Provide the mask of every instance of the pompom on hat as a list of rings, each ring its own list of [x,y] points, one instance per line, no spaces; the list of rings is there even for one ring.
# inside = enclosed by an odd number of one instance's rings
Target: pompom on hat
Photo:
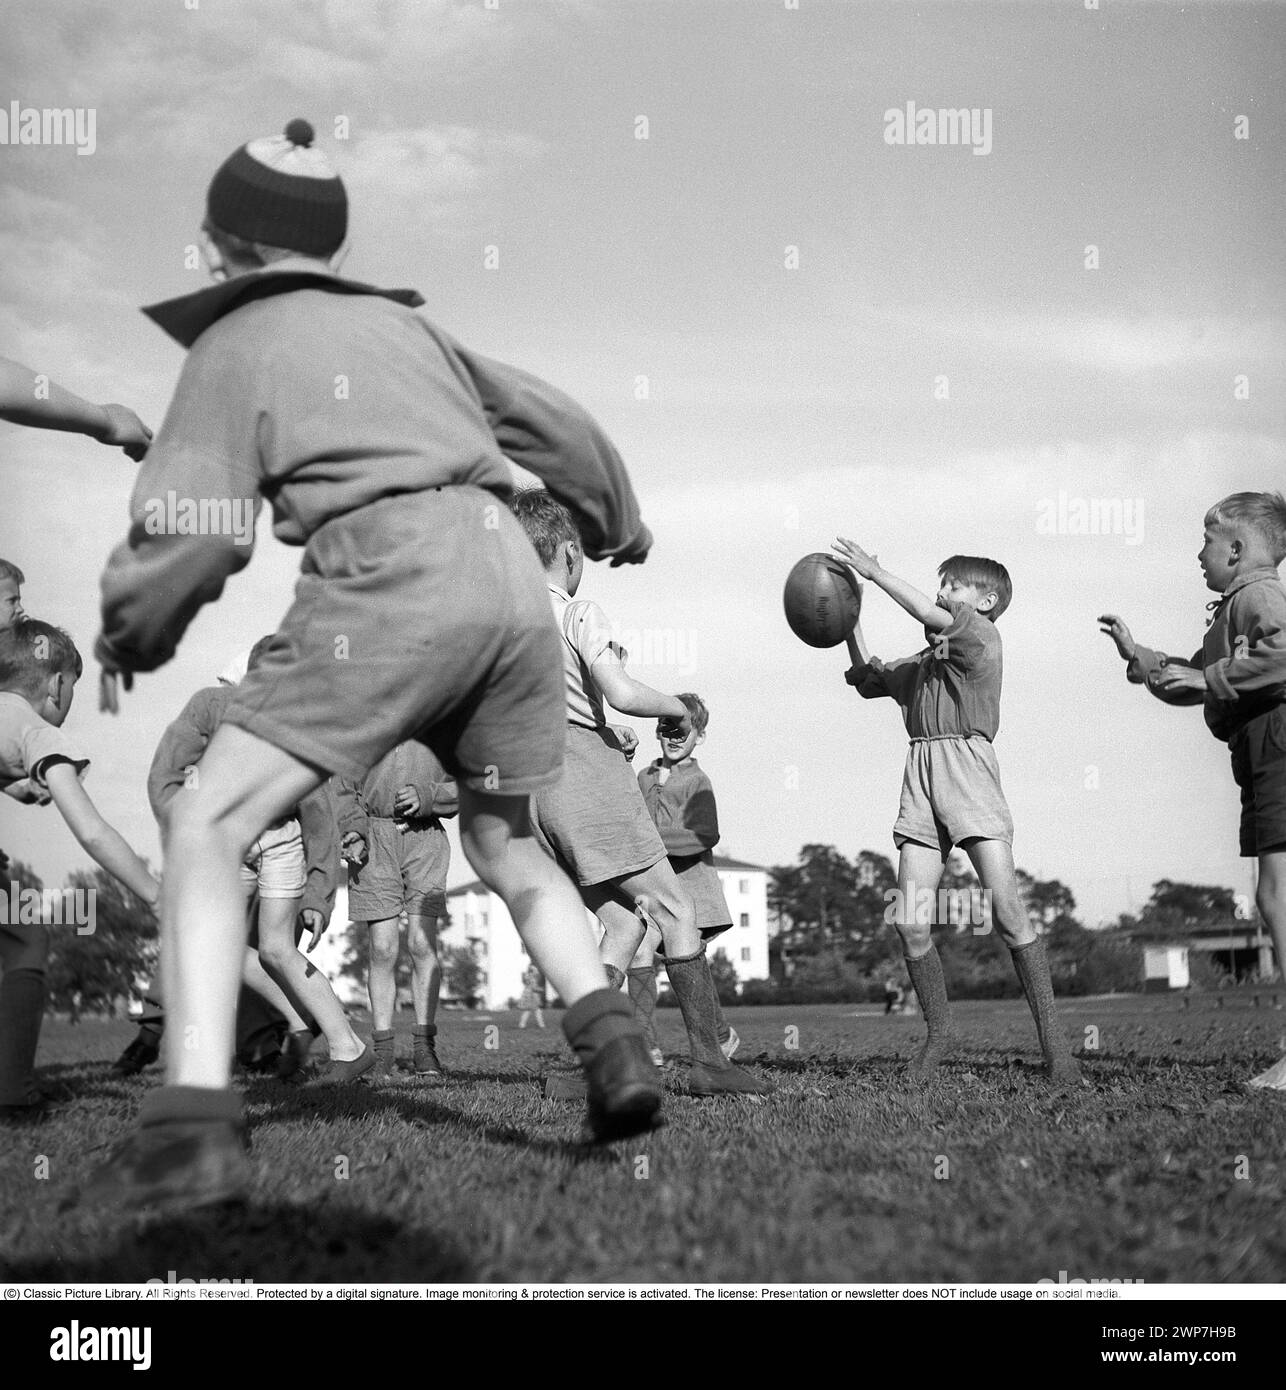
[[[216,228],[244,239],[321,258],[329,257],[340,248],[346,236],[348,211],[346,190],[323,153],[313,146],[315,131],[307,121],[296,118],[288,123],[283,134],[250,141],[228,158],[215,174],[207,193],[207,218]]]

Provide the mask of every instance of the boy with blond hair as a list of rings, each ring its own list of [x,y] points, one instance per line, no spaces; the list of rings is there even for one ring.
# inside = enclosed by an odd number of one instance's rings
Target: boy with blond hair
[[[356,780],[402,740],[424,739],[461,787],[461,843],[478,877],[505,900],[526,946],[568,1005],[563,1026],[589,1078],[589,1136],[604,1141],[651,1127],[663,1090],[628,1004],[610,991],[575,889],[529,835],[529,795],[559,778],[564,741],[559,648],[538,563],[505,505],[513,487],[506,458],[547,481],[582,515],[593,558],[641,563],[652,544],[618,454],[592,419],[559,391],[522,372],[470,353],[413,311],[422,297],[340,278],[335,268],[347,234],[347,193],[303,120],[290,121],[283,135],[248,142],[225,160],[209,186],[202,238],[215,285],[147,312],[189,351],[172,403],[134,486],[129,537],[113,554],[103,577],[103,628],[95,649],[104,669],[103,704],[116,709],[118,679],[165,664],[194,616],[250,558],[250,545],[215,522],[272,501],[276,536],[306,549],[296,596],[261,664],[239,687],[201,761],[198,787],[176,804],[166,827],[162,970],[167,1007],[166,1086],[146,1098],[138,1128],[86,1187],[84,1201],[132,1208],[183,1209],[244,1196],[250,1179],[241,1102],[228,1085],[235,1001],[246,928],[239,883],[240,862],[258,834],[334,773]],[[163,534],[148,524],[167,493],[212,503],[204,534]]]
[[[1286,593],[1278,569],[1286,555],[1286,500],[1280,492],[1239,492],[1223,498],[1206,512],[1202,547],[1197,556],[1208,589],[1220,596],[1207,605],[1211,615],[1201,649],[1185,660],[1137,644],[1122,619],[1109,613],[1098,620],[1127,662],[1126,677],[1170,705],[1202,705],[1207,728],[1230,748],[1233,776],[1241,792],[1240,854],[1258,861],[1256,905],[1273,938],[1279,971],[1286,973]],[[1267,1070],[1248,1081],[1251,1088],[1286,1091],[1286,1054]]]
[[[839,538],[832,549],[856,577],[876,584],[923,626],[930,646],[913,656],[885,664],[867,652],[859,621],[847,640],[853,664],[845,678],[863,698],[890,697],[900,706],[910,740],[894,840],[899,850],[898,890],[894,914],[908,972],[926,1022],[929,1036],[908,1069],[913,1077],[929,1077],[953,1047],[954,1035],[941,962],[932,938],[932,924],[917,908],[926,889],[932,902],[952,847],[964,848],[991,903],[991,919],[1006,944],[1035,1021],[1048,1078],[1057,1085],[1078,1084],[1079,1070],[1057,1012],[1045,947],[1022,904],[1012,856],[1013,823],[1001,786],[993,741],[998,730],[1002,671],[1001,641],[994,625],[1011,601],[1012,584],[1005,566],[983,557],[954,555],[941,564],[936,601],[894,575],[852,541]]]

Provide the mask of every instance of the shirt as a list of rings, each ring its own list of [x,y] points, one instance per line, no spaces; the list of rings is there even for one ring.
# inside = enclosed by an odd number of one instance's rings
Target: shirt
[[[131,499],[129,536],[112,553],[102,579],[102,628],[95,651],[110,668],[153,671],[170,659],[191,619],[252,556],[254,522],[264,498],[272,504],[275,535],[289,544],[305,544],[314,531],[382,498],[448,486],[476,485],[507,499],[513,489],[506,457],[534,474],[576,515],[589,558],[641,559],[652,544],[619,455],[595,422],[567,396],[533,376],[468,351],[409,307],[423,301],[412,292],[380,291],[288,261],[147,311],[189,349],[172,403],[140,469]]]
[[[1235,578],[1212,607],[1213,615],[1200,650],[1187,660],[1170,658],[1165,653],[1139,646],[1126,668],[1128,681],[1145,685],[1161,701],[1177,705],[1203,704],[1206,723],[1215,736],[1226,742],[1251,719],[1286,701],[1286,591],[1276,569],[1264,567]],[[1167,664],[1185,665],[1204,670],[1207,686],[1206,692],[1190,690],[1167,692],[1154,683]]]
[[[420,798],[421,808],[417,818],[454,816],[460,807],[457,786],[428,747],[417,740],[408,740],[398,745],[372,768],[360,785],[339,777],[333,779],[341,835],[354,832],[365,837],[367,818],[406,819],[395,810],[395,794],[406,785],[415,786]]]
[[[606,727],[606,720],[601,695],[591,675],[592,664],[607,651],[613,651],[623,662],[629,654],[613,641],[609,621],[602,609],[591,600],[574,599],[559,586],[550,583],[549,588],[554,615],[563,640],[564,671],[570,723],[590,728]]]
[[[91,760],[80,755],[60,729],[44,720],[24,697],[17,692],[0,692],[0,786],[9,786],[28,778],[37,789],[48,790],[43,775],[52,761],[68,761],[75,767],[79,777],[83,778]]]
[[[645,802],[661,836],[667,855],[686,857],[700,855],[714,848],[720,838],[715,797],[709,777],[699,766],[695,758],[690,757],[668,769],[668,776],[662,777],[666,767],[659,758],[639,772],[638,780]]]
[[[952,616],[953,622],[940,632],[925,631],[931,645],[916,655],[888,663],[875,659],[857,670],[851,681],[863,698],[893,697],[901,709],[911,738],[951,736],[962,737],[981,736],[993,741],[999,729],[999,708],[1002,680],[1002,642],[993,622],[960,600],[948,600],[942,605]]]

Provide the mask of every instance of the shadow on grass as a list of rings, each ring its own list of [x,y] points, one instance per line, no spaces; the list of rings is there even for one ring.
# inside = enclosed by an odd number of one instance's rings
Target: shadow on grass
[[[1,1277],[8,1282],[45,1281],[96,1283],[164,1281],[173,1270],[175,1279],[236,1279],[261,1283],[391,1282],[469,1282],[475,1278],[472,1256],[451,1238],[351,1208],[230,1204],[185,1216],[136,1220],[79,1243],[88,1248],[72,1253],[65,1238],[59,1255],[0,1261]]]

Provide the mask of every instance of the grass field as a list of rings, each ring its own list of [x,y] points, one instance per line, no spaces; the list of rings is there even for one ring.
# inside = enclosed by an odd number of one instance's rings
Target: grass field
[[[899,1065],[921,1038],[922,1021],[842,1005],[730,1011],[750,1065],[777,1083],[777,1094],[761,1101],[697,1101],[678,1094],[683,1069],[672,1068],[666,1128],[602,1151],[577,1146],[578,1108],[542,1099],[538,1078],[564,1056],[555,1012],[547,1032],[516,1030],[517,1014],[446,1014],[439,1022],[447,1080],[315,1093],[264,1080],[245,1083],[258,1176],[251,1205],[144,1224],[58,1210],[62,1199],[128,1125],[158,1069],[126,1081],[111,1076],[109,1063],[133,1032],[126,1022],[47,1023],[40,1056],[43,1081],[65,1085],[71,1096],[44,1125],[0,1132],[0,1281],[145,1281],[151,1278],[241,1278],[261,1282],[618,1281],[744,1282],[1031,1281],[1057,1277],[1189,1282],[1286,1282],[1286,1100],[1241,1094],[1235,1086],[1286,1048],[1286,1012],[1246,994],[1181,1000],[1166,995],[1063,1002],[1076,1041],[1097,1041],[1083,1056],[1088,1084],[1081,1094],[1050,1094],[1035,1070],[1035,1032],[1021,1003],[957,1004],[965,1047],[940,1079],[920,1087],[900,1079]],[[677,1055],[683,1037],[677,1012],[661,1012],[662,1042]]]

